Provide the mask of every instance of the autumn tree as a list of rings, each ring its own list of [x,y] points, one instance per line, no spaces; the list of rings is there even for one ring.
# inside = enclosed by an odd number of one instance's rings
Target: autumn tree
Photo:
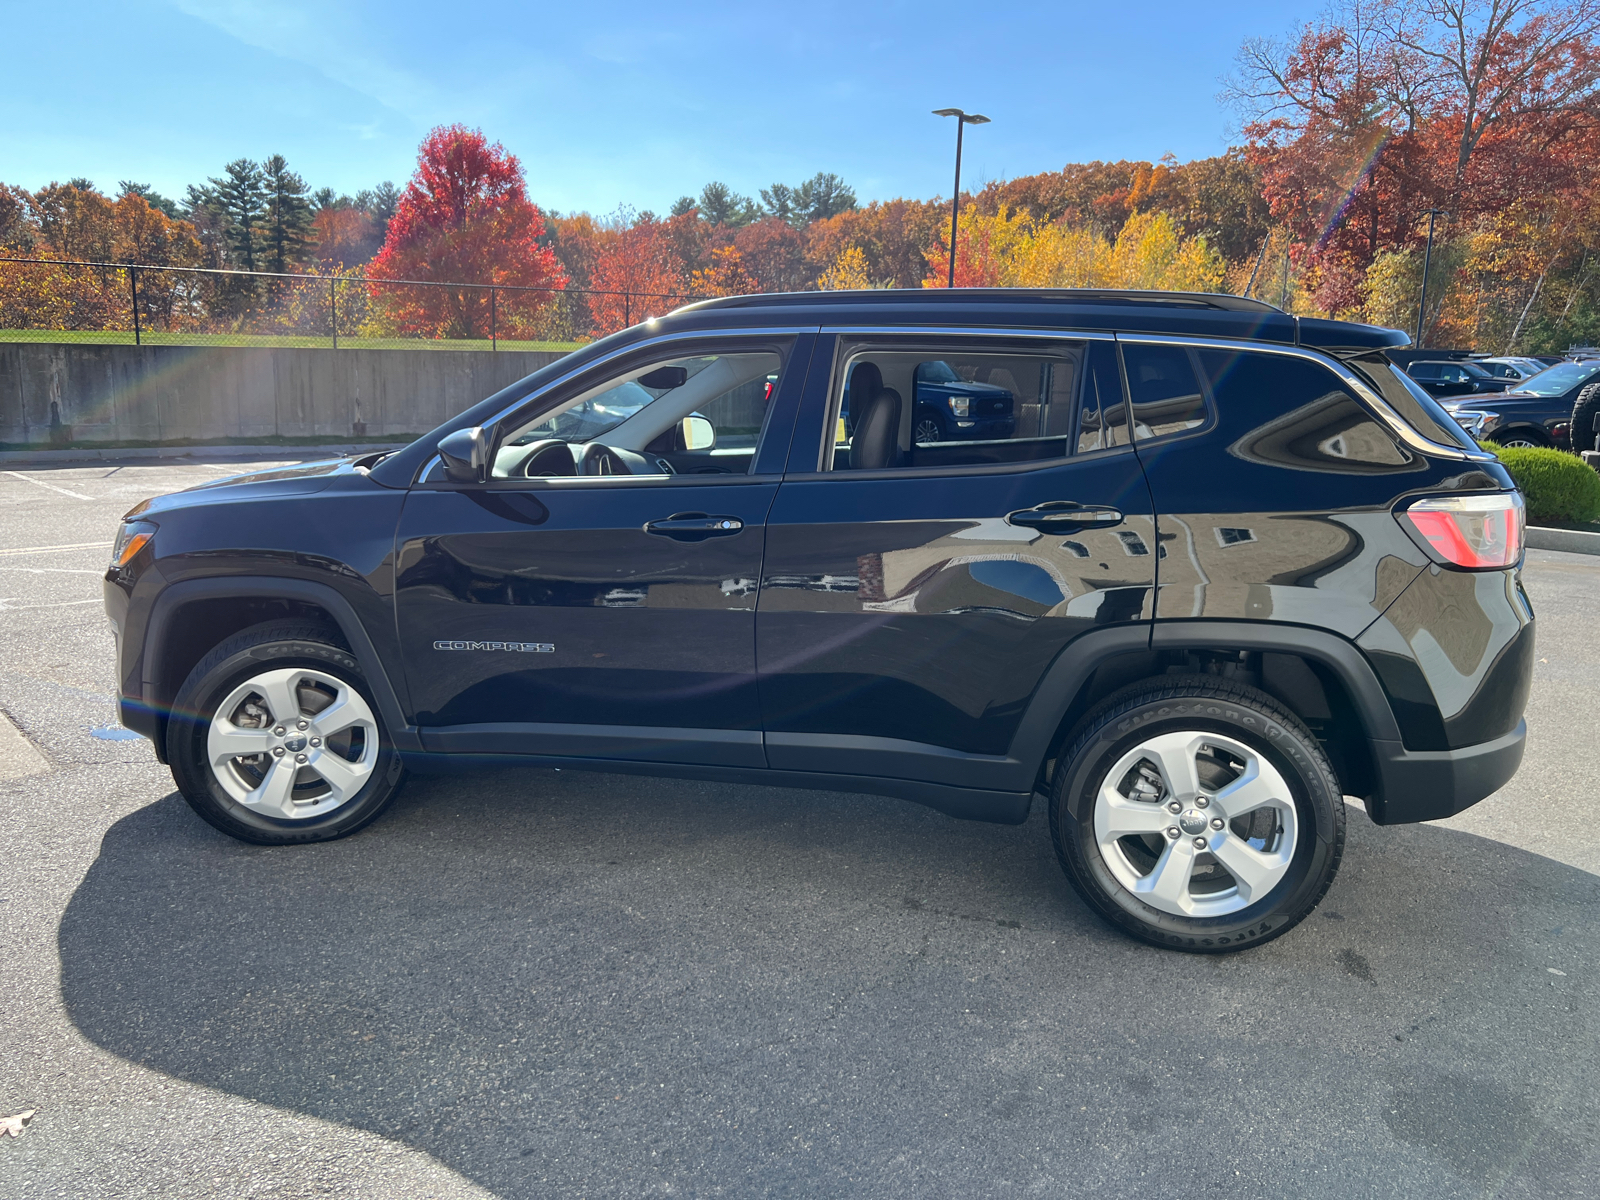
[[[596,231],[596,250],[589,301],[594,330],[602,334],[614,332],[653,315],[661,315],[686,298],[682,262],[673,241],[671,227],[648,213],[637,215],[625,207]]]
[[[737,230],[732,243],[751,276],[760,283],[760,290],[771,292],[789,292],[805,290],[813,278],[813,272],[807,260],[805,235],[777,217],[770,216]]]
[[[541,211],[528,200],[522,165],[499,144],[489,144],[481,132],[452,124],[435,128],[421,144],[417,169],[400,198],[384,244],[368,273],[374,279],[439,281],[444,284],[497,284],[510,290],[498,294],[497,320],[503,332],[532,326],[538,310],[566,280],[553,252],[541,241],[545,227]],[[396,328],[405,334],[435,337],[487,337],[490,331],[491,298],[487,288],[459,286],[373,287],[373,297]]]
[[[1549,212],[1588,187],[1597,136],[1595,104],[1600,84],[1600,0],[1343,0],[1323,21],[1304,27],[1291,42],[1247,41],[1229,90],[1249,120],[1246,129],[1274,218],[1287,224],[1296,240],[1296,258],[1316,278],[1316,303],[1329,312],[1359,307],[1366,274],[1380,253],[1408,253],[1421,241],[1430,207],[1447,211],[1446,238],[1456,237],[1519,202],[1547,209],[1533,224],[1554,229],[1565,221]]]

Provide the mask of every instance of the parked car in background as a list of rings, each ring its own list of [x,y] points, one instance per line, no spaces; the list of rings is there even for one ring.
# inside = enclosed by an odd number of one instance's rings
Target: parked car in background
[[[1514,384],[1541,372],[1551,364],[1531,357],[1513,356],[1477,358],[1471,360],[1472,365],[1478,366],[1496,378],[1510,381]]]
[[[1477,440],[1489,440],[1505,446],[1527,446],[1571,449],[1570,432],[1573,411],[1580,398],[1600,381],[1600,360],[1564,362],[1516,385],[1514,390],[1490,397],[1444,401],[1443,407]]]
[[[1437,398],[1504,392],[1511,384],[1510,379],[1498,379],[1487,370],[1475,363],[1467,361],[1422,360],[1413,362],[1405,369],[1411,378]]]

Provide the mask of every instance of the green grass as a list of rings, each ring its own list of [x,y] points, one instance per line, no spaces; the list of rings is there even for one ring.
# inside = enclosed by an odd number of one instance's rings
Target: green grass
[[[340,336],[338,349],[400,349],[454,351],[474,350],[529,351],[565,353],[578,348],[582,343],[571,342],[499,340],[497,347],[488,339],[439,340],[414,338],[365,338]],[[238,347],[257,348],[333,348],[333,340],[326,336],[277,335],[222,333],[175,333],[148,331],[141,335],[140,344],[152,346]],[[134,345],[132,331],[18,330],[0,330],[0,342]]]

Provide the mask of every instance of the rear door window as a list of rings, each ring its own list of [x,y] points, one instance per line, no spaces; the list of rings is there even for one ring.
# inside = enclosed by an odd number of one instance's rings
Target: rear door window
[[[1113,342],[1059,341],[1019,350],[954,338],[919,342],[864,341],[842,345],[828,424],[832,445],[823,455],[823,470],[908,469],[1046,461],[1129,444],[1125,399]]]

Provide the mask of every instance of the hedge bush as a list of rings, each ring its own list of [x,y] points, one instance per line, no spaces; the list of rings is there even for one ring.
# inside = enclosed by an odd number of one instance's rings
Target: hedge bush
[[[1500,460],[1524,496],[1529,524],[1556,522],[1585,523],[1600,517],[1600,474],[1575,455],[1554,449],[1507,447],[1484,443]]]

